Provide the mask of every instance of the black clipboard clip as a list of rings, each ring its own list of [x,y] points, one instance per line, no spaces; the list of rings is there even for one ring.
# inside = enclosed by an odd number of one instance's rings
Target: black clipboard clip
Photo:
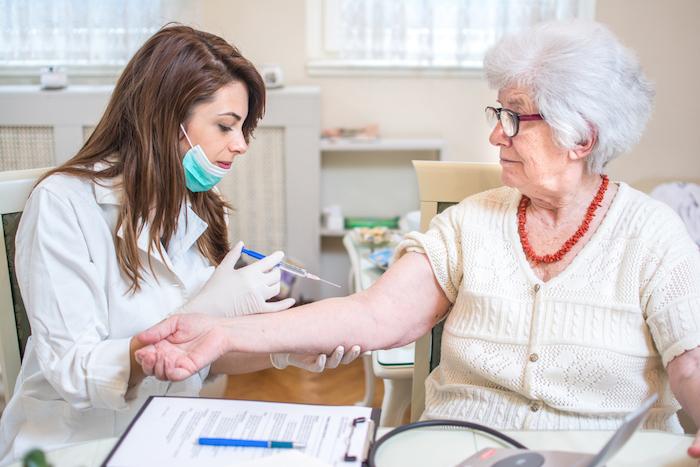
[[[374,422],[372,419],[365,417],[358,417],[353,419],[348,444],[344,458],[344,462],[355,462],[359,460],[366,461],[369,451],[372,438],[374,435]],[[364,431],[358,426],[366,424],[366,431]]]

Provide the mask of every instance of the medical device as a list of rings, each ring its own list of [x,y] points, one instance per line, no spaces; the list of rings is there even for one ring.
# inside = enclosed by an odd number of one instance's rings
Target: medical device
[[[285,262],[282,262],[277,265],[280,269],[294,275],[318,281],[340,288],[341,286],[332,282],[328,281],[308,272],[304,269],[290,264]],[[261,253],[249,249],[243,248],[242,251],[245,254],[259,260],[267,257]]]
[[[603,467],[609,459],[613,457],[632,436],[636,430],[642,423],[658,398],[656,393],[643,402],[641,406],[625,417],[621,425],[599,452],[595,454],[561,451],[528,450],[524,445],[495,429],[471,422],[456,420],[424,420],[400,426],[386,434],[371,447],[368,463],[370,467],[376,467],[377,453],[388,440],[402,433],[420,428],[451,427],[461,427],[484,433],[498,439],[513,448],[495,448],[489,447],[482,449],[456,466],[458,467]]]

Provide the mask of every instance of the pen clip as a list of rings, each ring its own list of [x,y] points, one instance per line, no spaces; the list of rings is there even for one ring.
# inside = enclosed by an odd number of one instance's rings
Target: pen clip
[[[344,457],[344,462],[350,462],[357,461],[358,457],[362,461],[366,460],[369,450],[371,438],[374,432],[374,421],[365,417],[358,417],[353,419],[347,447]],[[362,435],[362,431],[356,427],[363,423],[367,423],[367,430],[364,437]]]

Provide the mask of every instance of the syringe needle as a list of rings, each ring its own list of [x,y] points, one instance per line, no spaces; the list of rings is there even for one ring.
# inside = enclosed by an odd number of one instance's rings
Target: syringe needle
[[[307,276],[306,277],[310,279],[320,281],[330,285],[334,286],[338,288],[341,288],[341,286],[332,282],[325,280],[313,274],[307,272]]]
[[[339,285],[323,279],[315,275],[309,273],[304,269],[290,264],[288,263],[282,262],[277,266],[283,270],[300,277],[305,277],[314,280],[320,281],[338,288],[342,287]],[[242,252],[254,258],[258,259],[262,259],[267,257],[261,253],[251,250],[244,248],[243,247]]]
[[[341,288],[341,285],[335,283],[319,278],[319,281],[323,282],[329,285],[339,288]]]

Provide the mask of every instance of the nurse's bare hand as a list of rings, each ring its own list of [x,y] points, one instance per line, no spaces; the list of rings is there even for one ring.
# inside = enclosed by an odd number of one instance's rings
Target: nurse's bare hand
[[[166,319],[137,335],[137,339],[146,346],[135,352],[135,359],[142,367],[145,374],[163,380],[177,381],[184,380],[228,351],[225,347],[226,341],[224,319],[201,314],[189,314],[185,315],[175,315]]]

